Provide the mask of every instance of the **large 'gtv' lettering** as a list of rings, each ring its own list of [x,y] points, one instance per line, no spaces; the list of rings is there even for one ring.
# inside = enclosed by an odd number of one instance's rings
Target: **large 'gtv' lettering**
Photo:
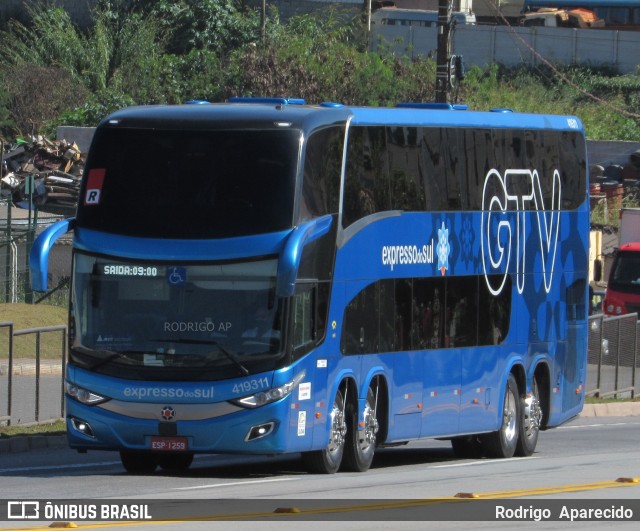
[[[503,177],[497,169],[492,169],[487,173],[483,187],[481,233],[481,247],[483,268],[487,285],[492,294],[497,295],[503,290],[513,253],[515,253],[517,287],[519,294],[523,292],[525,285],[527,211],[536,211],[545,292],[549,293],[552,281],[559,233],[561,188],[560,175],[556,168],[553,173],[551,205],[545,205],[538,170],[510,169],[505,171]],[[499,282],[492,281],[488,275],[497,275]],[[515,212],[515,216],[508,213]]]

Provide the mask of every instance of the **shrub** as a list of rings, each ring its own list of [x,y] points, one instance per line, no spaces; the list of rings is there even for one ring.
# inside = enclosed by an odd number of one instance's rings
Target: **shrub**
[[[71,109],[86,98],[87,92],[83,87],[75,84],[67,72],[60,68],[25,64],[20,66],[15,66],[7,70],[4,82],[6,91],[8,113],[11,117],[15,128],[19,134],[33,134],[38,133],[46,122]]]

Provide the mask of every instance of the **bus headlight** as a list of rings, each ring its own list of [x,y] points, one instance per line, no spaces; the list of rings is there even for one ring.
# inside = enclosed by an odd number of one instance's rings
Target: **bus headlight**
[[[84,404],[89,405],[95,405],[104,402],[108,400],[108,398],[101,396],[81,387],[75,385],[65,381],[65,388],[66,394],[78,401]]]
[[[236,400],[231,400],[230,402],[236,405],[247,408],[257,408],[282,399],[289,395],[299,384],[306,375],[305,370],[299,374],[291,381],[281,386],[270,389],[266,391],[262,391]]]

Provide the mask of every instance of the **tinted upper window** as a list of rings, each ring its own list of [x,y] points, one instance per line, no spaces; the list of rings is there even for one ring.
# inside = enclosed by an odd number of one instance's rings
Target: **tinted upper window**
[[[528,209],[547,209],[558,206],[558,199],[562,209],[574,209],[584,202],[586,195],[586,155],[583,137],[577,132],[543,130],[378,126],[355,126],[350,129],[347,151],[343,212],[343,228],[366,216],[388,210],[431,211],[481,210],[484,198],[504,195],[505,189],[493,189],[504,181],[511,195],[520,195],[534,198],[523,206]],[[501,180],[487,177],[498,174]]]
[[[338,212],[340,182],[344,136],[344,126],[334,126],[321,129],[313,133],[309,138],[306,144],[303,183],[300,208],[300,222],[327,214],[334,214]]]
[[[84,186],[78,211],[78,226],[114,233],[144,237],[197,239],[230,237],[279,231],[292,226],[295,179],[299,149],[299,132],[294,130],[235,130],[201,131],[104,128],[97,131],[88,161]],[[91,195],[91,188],[98,188],[100,195]]]

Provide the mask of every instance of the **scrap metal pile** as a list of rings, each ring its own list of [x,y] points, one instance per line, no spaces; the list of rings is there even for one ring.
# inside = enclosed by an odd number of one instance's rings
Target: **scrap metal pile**
[[[77,145],[63,140],[52,141],[40,136],[30,142],[21,140],[11,145],[3,145],[0,154],[1,159],[0,172],[0,197],[10,198],[17,207],[25,208],[35,204],[39,210],[57,214],[69,215],[75,213],[84,164],[84,157]]]

